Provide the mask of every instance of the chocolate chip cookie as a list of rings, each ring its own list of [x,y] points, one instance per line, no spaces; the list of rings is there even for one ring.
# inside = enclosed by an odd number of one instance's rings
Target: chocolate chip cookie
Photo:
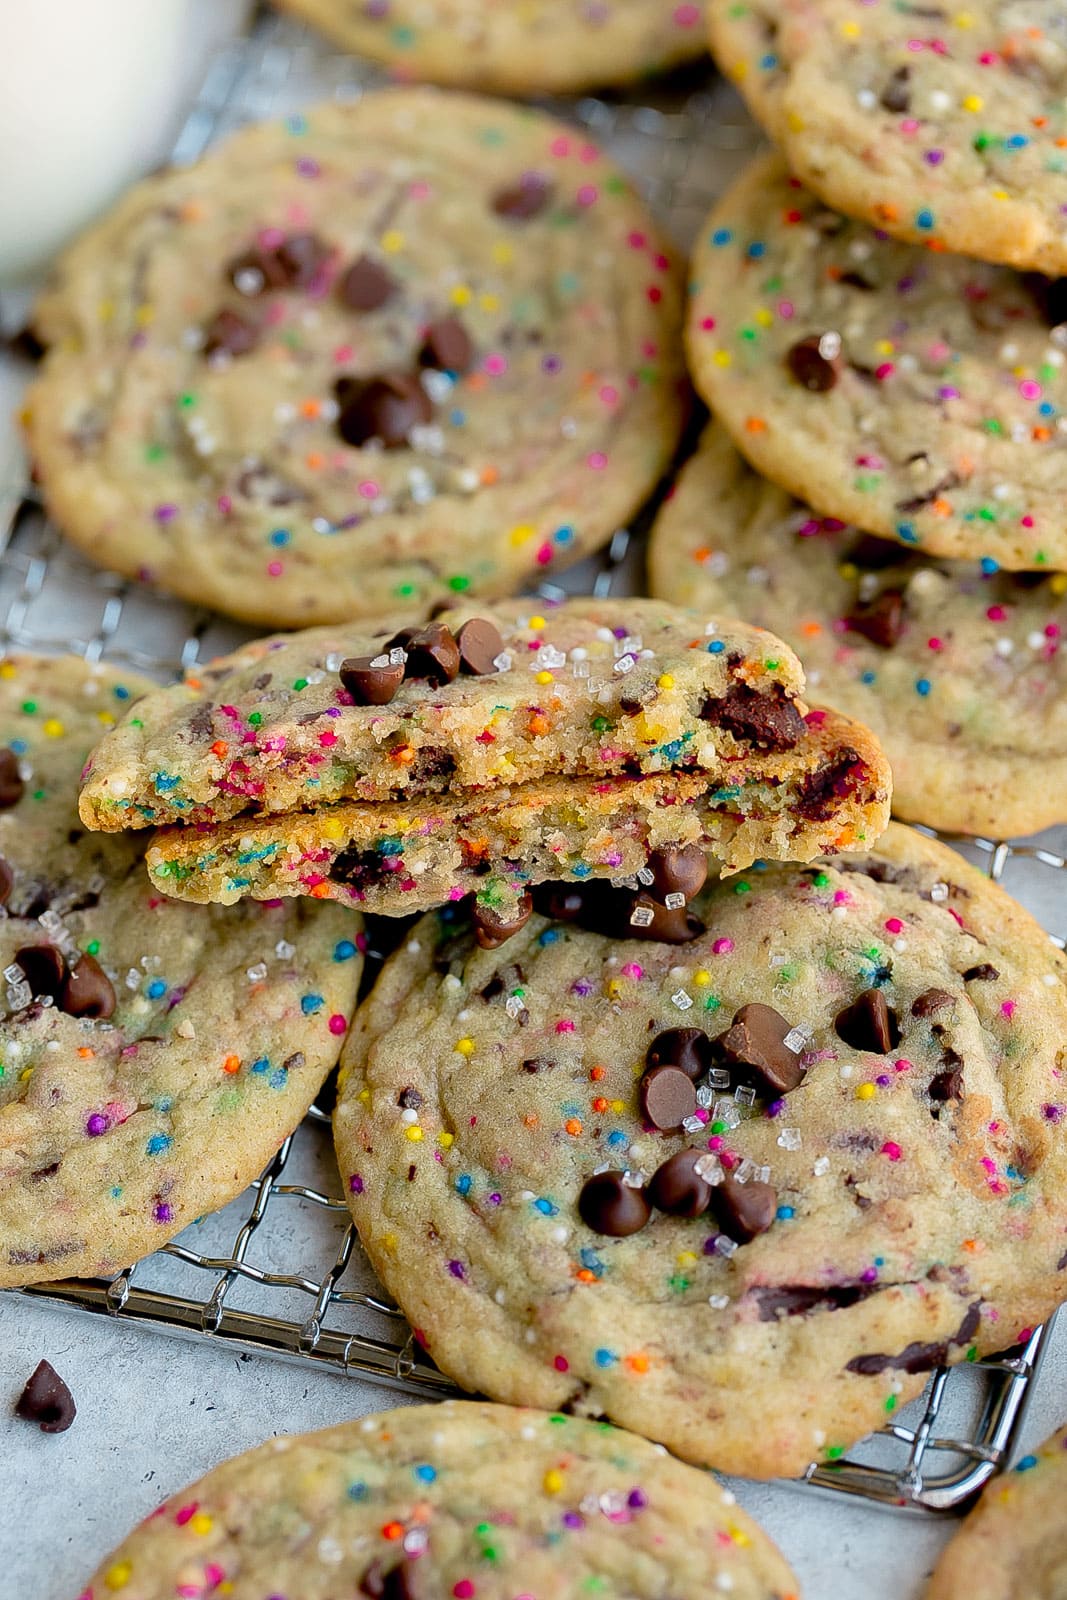
[[[73,658],[19,656],[0,661],[0,902],[0,962],[5,986],[0,1021],[0,1286],[115,1272],[240,1193],[302,1117],[335,1060],[355,1002],[362,961],[362,928],[358,914],[302,902],[221,910],[180,905],[154,891],[144,871],[144,837],[87,834],[76,813],[78,775],[90,746],[149,687],[142,679]]]
[[[807,867],[775,865],[717,884],[691,904],[707,928],[682,950],[593,930],[580,894],[556,902],[497,953],[479,949],[464,915],[445,910],[418,923],[358,1013],[345,1049],[335,1129],[345,1191],[370,1259],[440,1366],[469,1389],[612,1418],[693,1461],[759,1477],[799,1472],[812,1458],[832,1460],[918,1393],[932,1367],[1009,1346],[1067,1295],[1067,1100],[1063,1092],[1067,960],[1025,912],[948,848],[895,824],[870,855]]]
[[[893,806],[898,815],[948,830],[1015,836],[1067,820],[1067,666],[1061,645],[1067,626],[1067,576],[985,571],[979,562],[936,560],[818,514],[751,470],[721,427],[711,425],[656,522],[650,546],[649,571],[653,592],[674,603],[743,616],[787,639],[805,660],[807,691],[875,729],[893,766]]]
[[[26,405],[28,439],[49,508],[69,536],[99,563],[265,627],[375,618],[398,608],[414,618],[462,595],[503,596],[597,548],[643,501],[671,456],[681,422],[680,294],[675,260],[624,177],[584,136],[545,115],[492,100],[399,89],[323,106],[240,132],[198,163],[142,182],[63,256],[33,318],[49,352]]]

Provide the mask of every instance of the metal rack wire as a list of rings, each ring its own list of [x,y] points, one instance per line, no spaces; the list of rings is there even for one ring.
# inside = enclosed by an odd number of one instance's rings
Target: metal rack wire
[[[201,1220],[149,1258],[111,1280],[62,1281],[20,1292],[191,1339],[203,1339],[395,1386],[429,1399],[458,1392],[419,1349],[410,1328],[374,1280],[348,1216],[328,1139],[329,1107],[323,1098],[246,1193],[219,1214]],[[138,669],[164,680],[248,637],[246,630],[87,565],[43,518],[32,489],[20,484],[0,499],[0,648],[69,649]],[[884,1505],[936,1512],[959,1510],[1009,1459],[1048,1332],[1047,1327],[1002,1357],[935,1373],[922,1399],[840,1462],[809,1467],[805,1482]],[[653,103],[593,97],[550,107],[583,127],[630,170],[679,244],[688,244],[711,202],[759,140],[729,88],[703,71],[670,82]],[[329,54],[296,24],[265,16],[250,38],[231,45],[218,57],[173,151],[175,162],[193,161],[219,135],[247,120],[290,110],[316,96],[356,97],[376,81],[374,72],[350,59]],[[1063,946],[1057,920],[1067,865],[1067,828],[1032,843],[966,840],[963,852],[1030,907]],[[625,592],[639,582],[640,530],[620,530],[600,557],[586,562],[541,592]]]

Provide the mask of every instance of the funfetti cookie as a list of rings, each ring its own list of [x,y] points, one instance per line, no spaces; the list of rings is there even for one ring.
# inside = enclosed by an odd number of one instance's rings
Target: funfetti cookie
[[[1067,1295],[1067,1100],[1063,1086],[1067,960],[1023,909],[948,848],[895,824],[870,855],[807,867],[772,865],[716,885],[692,904],[707,930],[683,948],[627,941],[625,927],[588,932],[579,891],[495,952],[480,950],[463,915],[427,915],[385,967],[347,1041],[334,1129],[345,1190],[367,1254],[435,1361],[467,1389],[610,1418],[697,1462],[757,1477],[798,1473],[813,1459],[832,1460],[913,1397],[936,1365],[1009,1346]]]
[[[816,513],[752,471],[722,428],[711,424],[652,530],[649,554],[651,590],[665,599],[705,611],[734,613],[778,633],[795,647],[805,662],[807,692],[859,719],[879,734],[893,769],[893,803],[896,814],[948,830],[1010,835],[1029,832],[1067,819],[1067,670],[1061,639],[1067,627],[1067,576],[986,572],[978,562],[935,560]]]
[[[1064,1495],[1067,1490],[1067,1430],[1062,1428],[1034,1452],[1026,1453],[1006,1476],[994,1479],[941,1556],[925,1594],[925,1600],[1060,1600],[1067,1590],[1067,1528],[1063,1517]]]
[[[776,157],[755,162],[717,205],[701,233],[693,261],[687,344],[695,383],[743,453],[758,470],[820,511],[929,553],[985,562],[986,568],[1067,569],[1067,456],[1062,412],[1067,402],[1067,305],[1058,284],[892,240],[863,223],[846,220],[796,183]]]
[[[181,905],[155,892],[144,873],[144,837],[90,835],[77,822],[78,773],[95,738],[149,687],[142,679],[72,657],[55,659],[18,655],[0,661],[0,900],[0,964],[5,984],[0,1023],[0,1287],[118,1271],[241,1192],[297,1124],[338,1056],[358,987],[363,936],[358,914],[304,902],[223,910]]]
[[[1059,0],[980,0],[964,9],[867,0],[860,9],[852,0],[709,0],[714,54],[802,180],[832,205],[898,237],[1054,275],[1067,272],[1067,14]]]
[[[240,132],[197,164],[139,184],[64,255],[33,319],[50,351],[27,402],[27,432],[48,507],[72,540],[101,564],[267,627],[371,618],[402,608],[413,619],[463,594],[503,596],[597,548],[642,503],[671,457],[681,422],[680,295],[673,257],[624,177],[583,135],[544,115],[490,100],[411,89],[329,104]]]
[[[646,78],[701,55],[706,48],[704,5],[673,0],[526,0],[519,6],[490,0],[299,0],[277,0],[281,7],[314,24],[342,48],[386,64],[395,76],[523,96],[544,93],[568,94]]]
[[[481,1600],[575,1600],[595,1592],[620,1600],[718,1600],[727,1591],[736,1600],[799,1600],[799,1586],[773,1543],[721,1485],[637,1438],[605,1425],[526,1409],[453,1401],[387,1411],[316,1433],[279,1437],[218,1467],[147,1518],[104,1563],[81,1599],[128,1586],[139,1600],[169,1600],[196,1585],[251,1600],[267,1595],[302,1600],[337,1600],[337,1596],[381,1596],[385,1600],[431,1600],[439,1595]]]

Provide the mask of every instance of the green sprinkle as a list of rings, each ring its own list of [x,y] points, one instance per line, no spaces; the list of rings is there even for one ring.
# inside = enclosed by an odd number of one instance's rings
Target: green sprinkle
[[[780,665],[780,661],[776,659],[769,659],[764,662],[765,668],[770,671],[775,671],[779,669]]]
[[[885,1402],[884,1408],[887,1413],[891,1413],[895,1410],[897,1403],[897,1399],[895,1395],[890,1395]]]
[[[308,686],[308,679],[305,677],[301,677],[294,681],[293,686],[294,691],[301,691]]]
[[[814,875],[813,882],[816,887],[824,888],[830,885],[830,879],[827,873],[820,871]]]
[[[1001,423],[996,418],[984,418],[981,423],[983,430],[992,434],[1000,434],[1004,431]]]
[[[610,728],[610,723],[608,719],[600,715],[593,719],[591,726],[594,732],[604,732]]]
[[[704,1003],[704,1010],[712,1012],[717,1011],[721,1006],[721,1000],[714,996],[708,996]]]
[[[186,393],[179,397],[178,403],[180,407],[188,409],[197,403],[197,398],[194,394]]]
[[[734,885],[733,892],[737,895],[742,895],[751,892],[751,887],[747,881],[742,880]]]
[[[144,724],[142,719],[136,718],[135,719],[131,719],[130,726],[136,728],[143,728]]]
[[[155,462],[164,459],[167,455],[166,448],[161,444],[153,444],[146,447],[145,452],[145,459],[149,462]]]
[[[415,586],[411,583],[404,583],[397,586],[393,592],[397,595],[403,597],[407,597],[411,595],[415,592]]]
[[[34,715],[38,708],[36,701],[28,700],[22,703],[21,708],[22,712],[28,715]]]
[[[249,715],[248,721],[250,725],[254,727],[259,727],[263,720],[261,712],[254,712]]]
[[[456,592],[462,592],[469,588],[471,581],[469,576],[461,575],[455,575],[448,580],[449,588]]]
[[[832,1446],[827,1448],[825,1453],[828,1460],[835,1461],[840,1459],[844,1454],[844,1447],[840,1446]]]

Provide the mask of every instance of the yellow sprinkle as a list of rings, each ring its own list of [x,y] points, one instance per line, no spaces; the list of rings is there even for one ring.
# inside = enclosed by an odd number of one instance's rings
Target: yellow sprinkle
[[[733,1526],[729,1530],[731,1540],[739,1546],[744,1547],[748,1546],[751,1542],[749,1535],[739,1527]]]
[[[869,1100],[875,1097],[876,1093],[876,1086],[870,1082],[866,1082],[857,1086],[855,1093],[855,1097],[860,1100]]]
[[[19,1082],[26,1082],[32,1075],[34,1069],[31,1065],[21,1070]]]
[[[893,354],[895,347],[892,341],[883,339],[876,342],[875,348],[878,353],[885,356]]]
[[[626,1108],[626,1102],[619,1099],[611,1101],[611,1109],[616,1114],[621,1114]]]
[[[498,265],[506,265],[512,262],[514,258],[514,250],[512,246],[504,241],[494,245],[491,252],[494,263]]]
[[[483,293],[479,298],[479,304],[481,308],[487,312],[495,312],[499,307],[499,298],[495,294],[487,293]]]
[[[554,680],[552,672],[547,670],[543,670],[535,675],[535,682],[541,685],[553,684]]]
[[[620,980],[613,978],[606,983],[606,994],[609,999],[617,998],[621,992],[622,988]]]
[[[454,1135],[447,1131],[441,1131],[437,1137],[437,1141],[440,1147],[444,1149],[450,1149],[454,1142]]]
[[[192,1532],[201,1536],[207,1535],[212,1529],[214,1525],[212,1517],[203,1511],[194,1515],[190,1521],[189,1526]]]
[[[513,547],[524,543],[535,534],[535,529],[530,524],[521,524],[512,528],[509,535],[509,540]]]
[[[343,824],[338,818],[325,818],[322,824],[322,833],[327,839],[338,840],[344,836],[345,829]]]
[[[766,327],[772,325],[774,319],[772,313],[768,310],[764,308],[759,308],[754,315],[754,321],[761,326]]]
[[[466,1057],[470,1057],[474,1053],[475,1047],[474,1042],[470,1037],[458,1040],[454,1047],[454,1051]]]
[[[845,561],[840,564],[838,569],[840,576],[848,581],[853,581],[859,576],[859,568],[852,562]]]
[[[694,1251],[685,1250],[678,1253],[676,1259],[678,1266],[685,1266],[697,1261],[698,1257]]]
[[[657,681],[657,686],[665,691],[674,688],[675,680],[671,674],[665,673],[660,676]]]
[[[787,118],[791,132],[797,132],[803,131],[805,125],[802,117],[795,112],[791,112]]]
[[[732,73],[736,81],[741,82],[746,78],[748,71],[748,63],[739,60],[732,68]]]
[[[43,730],[46,735],[50,737],[61,737],[65,731],[63,723],[56,718],[50,718],[43,723]]]
[[[135,321],[140,326],[148,326],[154,319],[156,314],[153,306],[145,304],[137,307],[135,314]]]
[[[978,112],[983,109],[984,101],[979,95],[971,94],[964,97],[961,103],[963,109],[970,112]]]
[[[397,1243],[397,1237],[395,1233],[390,1232],[383,1235],[383,1246],[390,1251],[395,1251]]]
[[[114,317],[115,311],[114,303],[109,301],[101,301],[98,306],[98,315],[100,320],[104,322],[110,321]]]
[[[705,969],[701,969],[694,974],[693,979],[694,984],[701,987],[707,986],[711,980],[711,974]]]
[[[962,29],[968,29],[974,26],[974,21],[973,15],[967,12],[960,12],[952,19],[955,26]]]
[[[1057,596],[1063,596],[1067,591],[1067,574],[1060,573],[1052,576],[1049,586],[1052,593]]]
[[[113,726],[115,722],[114,716],[109,711],[101,711],[97,713],[99,721],[106,726]]]
[[[104,1581],[106,1586],[113,1591],[121,1590],[128,1584],[132,1575],[132,1564],[127,1561],[114,1564],[105,1574]]]
[[[993,190],[993,198],[1000,200],[1007,200],[1009,197],[1008,192],[1001,189]]]
[[[859,37],[861,30],[860,25],[854,21],[845,21],[841,27],[841,32],[844,37],[853,39]]]
[[[371,1097],[369,1089],[360,1090],[357,1098],[365,1103],[369,1103]]]
[[[11,662],[5,661],[0,666],[0,678],[9,679],[16,675],[16,668]]]
[[[381,236],[381,245],[384,250],[390,253],[396,253],[402,250],[406,244],[405,236],[399,230],[390,230]]]
[[[472,298],[472,293],[469,287],[462,285],[457,285],[450,291],[450,299],[452,304],[458,307],[464,307],[468,305]]]
[[[550,1494],[557,1494],[563,1489],[565,1480],[562,1472],[557,1469],[550,1469],[544,1474],[543,1485],[546,1492]]]
[[[412,1142],[421,1142],[424,1137],[424,1130],[417,1124],[406,1127],[405,1135],[408,1140]]]
[[[533,615],[528,618],[527,626],[531,629],[542,629],[546,624],[546,620],[543,616],[537,615]]]
[[[732,358],[729,352],[722,350],[717,350],[712,357],[715,364],[721,367],[728,367],[731,363]]]

